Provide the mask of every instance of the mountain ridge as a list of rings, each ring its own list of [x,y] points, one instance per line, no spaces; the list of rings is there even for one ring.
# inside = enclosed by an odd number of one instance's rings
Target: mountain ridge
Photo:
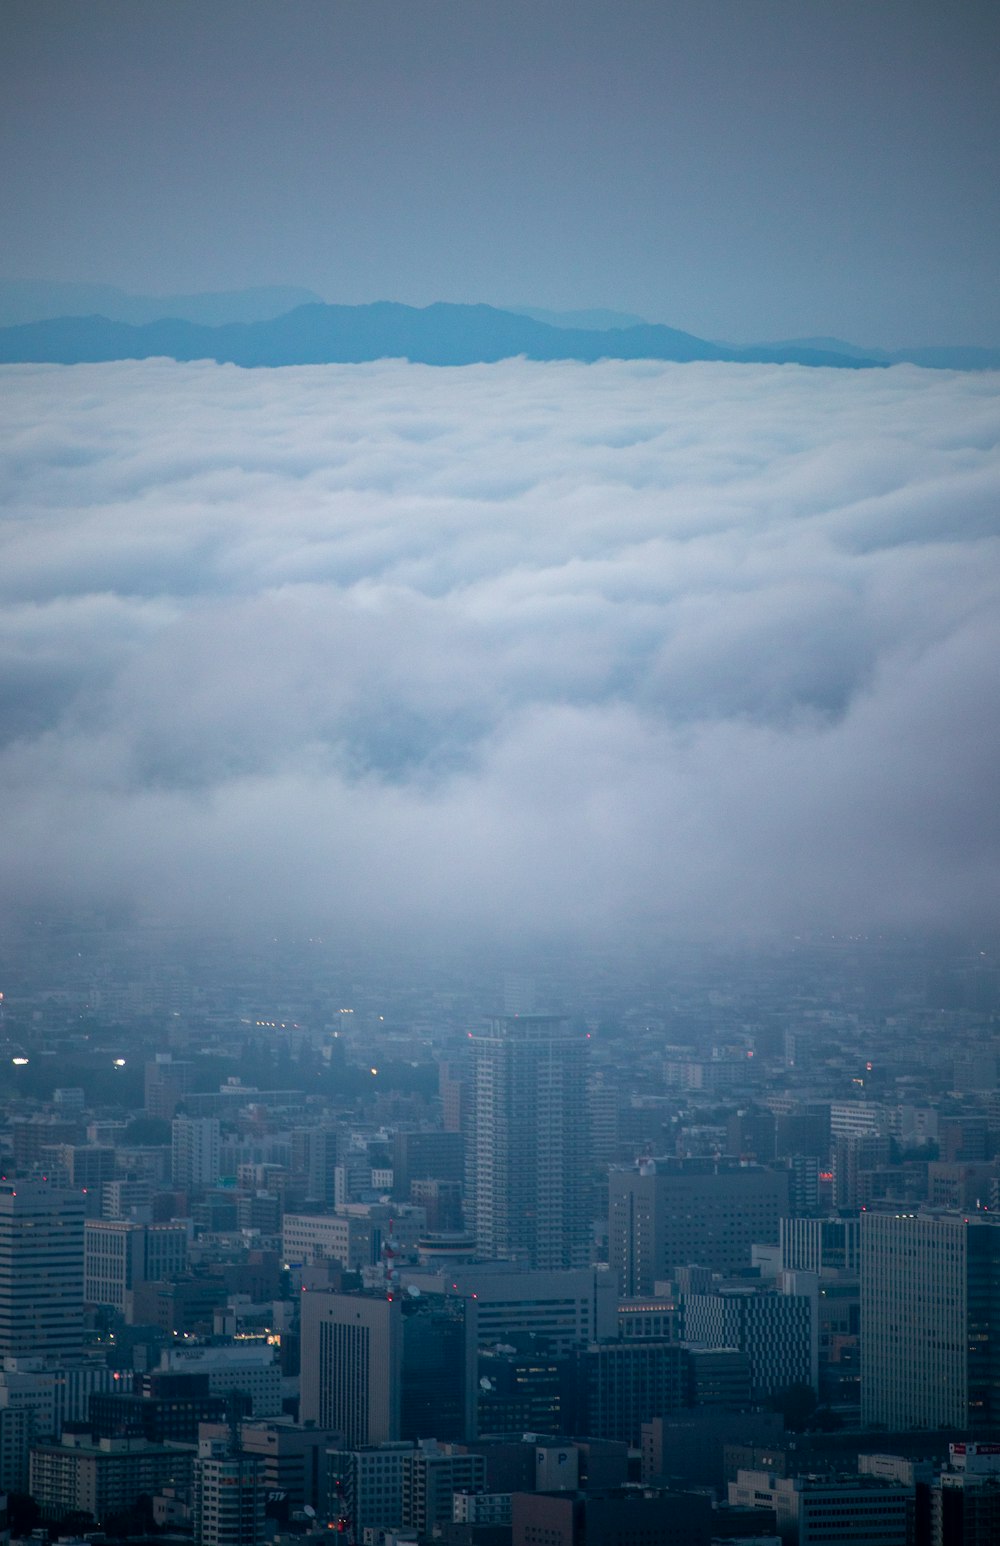
[[[413,362],[444,366],[494,362],[520,356],[539,361],[572,360],[591,363],[600,359],[785,363],[844,368],[876,368],[884,362],[795,346],[726,347],[658,323],[611,329],[587,329],[556,326],[492,306],[436,302],[422,309],[382,300],[355,307],[308,303],[272,319],[209,326],[176,318],[136,325],[95,315],[49,319],[0,328],[0,360],[4,363],[95,363],[166,356],[177,360],[207,359],[249,367],[336,363],[363,363],[384,358],[405,358]]]
[[[103,315],[109,320],[140,325],[166,319],[180,319],[215,327],[230,322],[252,322],[277,317],[303,304],[321,301],[319,294],[300,286],[262,286],[233,290],[155,295],[131,292],[106,284],[17,280],[0,280],[0,327],[89,315]]]

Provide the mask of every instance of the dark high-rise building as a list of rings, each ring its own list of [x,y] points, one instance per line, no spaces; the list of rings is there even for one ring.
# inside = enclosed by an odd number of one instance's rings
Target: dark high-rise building
[[[871,1201],[870,1173],[890,1165],[892,1157],[891,1139],[886,1135],[870,1133],[840,1134],[834,1141],[832,1149],[833,1171],[833,1201],[836,1208],[856,1210]]]
[[[408,1200],[425,1211],[427,1234],[461,1232],[464,1224],[461,1183],[457,1181],[433,1179],[411,1181]]]
[[[84,1206],[82,1193],[53,1187],[40,1180],[24,1179],[0,1184],[0,1356],[65,1356],[80,1353],[83,1341]]]
[[[336,1173],[339,1155],[338,1134],[335,1127],[317,1126],[297,1129],[292,1133],[292,1159],[293,1169],[304,1176],[307,1202],[332,1207],[336,1201]]]
[[[435,1179],[460,1183],[464,1176],[464,1145],[461,1133],[437,1130],[415,1131],[400,1130],[396,1132],[393,1145],[393,1190],[396,1197],[405,1201],[410,1199],[412,1182]]]
[[[731,1272],[750,1265],[751,1243],[778,1241],[779,1221],[788,1211],[788,1173],[732,1160],[694,1159],[653,1159],[634,1169],[610,1172],[610,1264],[617,1272],[620,1292],[627,1297],[653,1294],[655,1284],[690,1262],[720,1272]]]
[[[200,1423],[227,1422],[234,1399],[242,1412],[250,1408],[250,1399],[239,1393],[224,1396],[210,1394],[208,1375],[190,1375],[173,1377],[186,1385],[182,1392],[164,1396],[147,1396],[137,1393],[94,1392],[90,1397],[88,1405],[89,1423],[95,1440],[140,1437],[155,1445],[167,1442],[195,1443],[198,1439]]]
[[[529,1338],[518,1338],[522,1345],[518,1350],[507,1345],[480,1352],[476,1426],[479,1437],[525,1432],[560,1434],[578,1431],[576,1357],[571,1354],[561,1354],[543,1342],[535,1342],[529,1347]]]
[[[774,1160],[776,1152],[776,1121],[773,1113],[765,1108],[753,1107],[737,1111],[729,1119],[727,1125],[727,1153],[743,1158],[750,1158],[763,1162]]]
[[[579,1403],[578,1423],[581,1431],[594,1438],[615,1440],[637,1448],[641,1444],[642,1425],[654,1418],[690,1405],[690,1358],[686,1349],[677,1343],[638,1340],[596,1344],[578,1355]]]
[[[588,1045],[585,1035],[570,1030],[565,1021],[555,1016],[496,1016],[470,1040],[474,1069],[473,1108],[470,1137],[470,1195],[467,1200],[480,1254],[490,1259],[521,1261],[540,1268],[571,1268],[585,1265],[589,1258],[586,1182],[588,1159],[586,1074]]]
[[[1000,1219],[980,1214],[867,1214],[861,1217],[861,1402],[863,1423],[894,1429],[952,1427],[990,1436],[1000,1429]]]
[[[345,1293],[311,1290],[302,1296],[301,1417],[342,1434],[350,1450],[402,1439],[463,1439],[473,1419],[474,1349],[466,1330],[464,1300],[427,1299],[404,1291]]]
[[[930,1494],[931,1516],[930,1538],[934,1546],[994,1546],[1000,1538],[1000,1475],[995,1471],[979,1472],[961,1469],[941,1472],[932,1485]]]
[[[198,1546],[257,1546],[264,1540],[264,1514],[265,1498],[261,1463],[256,1457],[230,1453],[226,1441],[207,1439],[199,1442],[199,1456],[195,1462],[193,1484],[194,1539]]]
[[[515,1493],[512,1500],[513,1546],[607,1546],[699,1546],[708,1546],[711,1535],[712,1509],[708,1496],[637,1489],[617,1489],[602,1493]]]
[[[469,1427],[471,1390],[474,1367],[471,1351],[467,1349],[464,1302],[455,1298],[438,1303],[404,1294],[402,1306],[403,1343],[400,1385],[400,1438],[417,1440],[436,1439],[449,1441],[465,1439]]]

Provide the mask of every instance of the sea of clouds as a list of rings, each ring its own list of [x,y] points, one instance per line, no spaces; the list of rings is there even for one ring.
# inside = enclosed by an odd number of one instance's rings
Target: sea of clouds
[[[166,919],[355,926],[370,936],[424,925],[469,937],[723,935],[989,925],[996,919],[1000,849],[1000,377],[900,369],[855,372],[704,364],[509,364],[442,370],[399,363],[254,371],[157,361],[96,366],[4,368],[0,553],[0,895],[6,908],[120,902]]]

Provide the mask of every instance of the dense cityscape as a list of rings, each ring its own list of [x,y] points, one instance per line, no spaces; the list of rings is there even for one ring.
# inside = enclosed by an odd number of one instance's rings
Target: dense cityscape
[[[988,1543],[1000,1535],[1000,977],[995,953],[973,942],[804,937],[766,951],[674,947],[635,961],[542,951],[516,963],[402,950],[378,960],[321,938],[232,941],[69,913],[9,928],[3,943],[0,1232],[0,1470],[12,1536],[253,1546],[342,1534],[351,1546],[639,1546],[726,1541]]]

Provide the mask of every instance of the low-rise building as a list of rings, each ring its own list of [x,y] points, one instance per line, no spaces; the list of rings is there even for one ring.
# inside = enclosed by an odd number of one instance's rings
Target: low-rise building
[[[421,1537],[429,1536],[435,1527],[453,1520],[453,1498],[457,1492],[484,1490],[486,1479],[486,1463],[482,1456],[451,1445],[439,1445],[435,1440],[425,1440],[403,1458],[403,1489],[402,1526],[413,1530]]]
[[[132,1508],[140,1496],[153,1494],[168,1486],[189,1486],[194,1449],[189,1446],[155,1445],[138,1438],[93,1440],[89,1433],[66,1432],[59,1444],[33,1445],[30,1453],[29,1490],[45,1518],[56,1519],[75,1512],[89,1514],[99,1523],[116,1513]]]
[[[786,1546],[867,1546],[908,1546],[910,1522],[914,1501],[914,1487],[867,1475],[782,1477],[770,1472],[741,1470],[727,1488],[730,1505],[774,1509],[778,1533]]]

